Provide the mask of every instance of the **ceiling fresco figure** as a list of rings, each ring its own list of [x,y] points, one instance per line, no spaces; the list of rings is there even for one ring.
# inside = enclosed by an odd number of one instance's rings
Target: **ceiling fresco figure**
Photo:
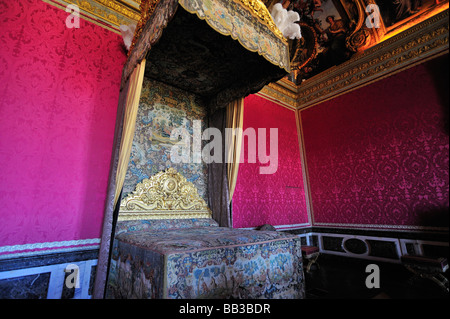
[[[291,66],[293,70],[288,79],[298,85],[303,81],[333,66],[343,62],[352,56],[352,52],[346,47],[346,39],[351,33],[353,25],[348,18],[341,13],[337,8],[333,0],[295,0],[289,2],[289,8],[299,13],[301,31],[304,38],[293,42],[291,48]]]

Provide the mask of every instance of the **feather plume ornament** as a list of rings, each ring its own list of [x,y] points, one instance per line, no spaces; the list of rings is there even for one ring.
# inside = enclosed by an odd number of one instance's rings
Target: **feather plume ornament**
[[[300,21],[300,17],[298,13],[292,10],[287,10],[283,7],[281,3],[276,3],[271,10],[271,14],[275,24],[282,33],[284,37],[291,39],[301,39],[301,34],[300,25],[295,22]]]
[[[124,43],[125,46],[127,50],[127,52],[130,48],[134,35],[136,29],[136,25],[120,25],[120,30]]]

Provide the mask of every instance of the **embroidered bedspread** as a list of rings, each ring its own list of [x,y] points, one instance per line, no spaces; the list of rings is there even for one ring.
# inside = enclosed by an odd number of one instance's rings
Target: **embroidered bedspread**
[[[293,235],[278,232],[246,230],[209,226],[198,226],[188,227],[189,223],[183,228],[172,228],[154,229],[142,222],[132,226],[123,226],[114,241],[113,254],[107,295],[111,298],[189,298],[304,298],[304,285],[300,239]],[[194,225],[202,225],[197,221]]]

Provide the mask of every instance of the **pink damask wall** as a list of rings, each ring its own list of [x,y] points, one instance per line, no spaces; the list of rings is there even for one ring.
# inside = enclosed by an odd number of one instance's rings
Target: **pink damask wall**
[[[65,24],[67,13],[39,0],[0,0],[0,117],[0,246],[31,244],[36,243],[100,238],[112,146],[121,72],[126,56],[122,49],[120,36],[81,19],[79,29],[68,29]]]
[[[448,82],[448,62],[445,57],[419,65],[375,83],[300,112],[303,130],[311,191],[314,225],[387,228],[425,229],[448,228],[449,196],[449,152],[448,117],[448,94],[447,87],[440,89],[443,82]]]
[[[239,228],[246,227],[255,227],[267,224],[288,228],[305,226],[309,223],[306,205],[304,187],[300,157],[300,152],[295,115],[295,111],[286,108],[256,95],[249,95],[245,100],[243,129],[252,128],[257,132],[258,128],[266,128],[267,135],[266,142],[267,155],[269,154],[270,128],[278,128],[278,168],[274,174],[260,174],[260,166],[265,166],[269,164],[261,164],[257,158],[256,163],[249,163],[247,146],[243,145],[244,162],[239,165],[238,177],[235,191],[232,201],[232,209],[233,227]]]

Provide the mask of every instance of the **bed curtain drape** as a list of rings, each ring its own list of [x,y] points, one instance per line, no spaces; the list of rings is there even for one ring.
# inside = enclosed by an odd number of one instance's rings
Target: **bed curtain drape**
[[[108,273],[111,245],[113,239],[114,229],[114,224],[117,218],[118,209],[115,209],[119,200],[128,164],[134,132],[137,112],[144,74],[145,66],[145,59],[139,64],[138,64],[132,74],[124,84],[119,95],[119,100],[116,118],[115,132],[112,157],[110,166],[109,181],[104,212],[104,220],[102,230],[102,235],[95,278],[93,294],[93,299],[102,299],[104,296]]]
[[[231,205],[231,201],[234,191],[238,174],[238,170],[241,150],[242,140],[243,113],[244,105],[244,98],[240,98],[230,103],[225,108],[219,108],[209,115],[209,128],[216,128],[222,132],[222,139],[221,143],[222,149],[222,161],[219,163],[213,162],[208,164],[208,202],[209,206],[212,211],[212,217],[218,222],[220,227],[232,227]],[[228,128],[234,130],[225,130]]]
[[[125,109],[124,120],[122,135],[119,154],[119,159],[116,177],[116,182],[114,202],[114,206],[117,204],[124,182],[129,160],[135,129],[137,113],[139,106],[139,101],[142,89],[146,60],[144,59],[141,63],[137,65],[130,77],[130,84],[127,97]]]
[[[229,202],[229,196],[226,160],[226,152],[221,151],[222,156],[220,162],[214,162],[208,163],[208,205],[212,212],[212,218],[222,227],[231,227],[232,224],[231,219],[231,214]],[[221,150],[225,150],[225,134],[224,134],[226,126],[226,108],[220,108],[208,115],[208,124],[210,129],[215,128],[222,132],[221,137]]]
[[[240,160],[242,141],[243,120],[244,102],[244,98],[240,98],[228,104],[226,111],[226,127],[233,130],[227,130],[226,134],[227,156],[227,172],[229,196],[229,200],[232,200],[237,179]]]

